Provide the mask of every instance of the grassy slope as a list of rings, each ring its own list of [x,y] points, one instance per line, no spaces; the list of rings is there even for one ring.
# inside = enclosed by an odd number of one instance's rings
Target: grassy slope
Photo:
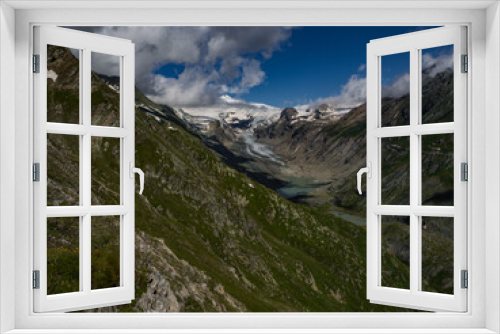
[[[339,161],[338,168],[345,164],[350,165],[349,170],[352,170],[352,176],[342,175],[341,179],[334,181],[332,195],[334,204],[350,211],[365,213],[366,205],[366,198],[360,198],[356,191],[356,178],[354,174],[365,165],[366,155],[366,105],[363,104],[351,112],[338,122],[325,127],[320,136],[325,134],[330,138],[325,140],[325,145],[336,148],[350,142],[356,143],[356,152],[347,157],[343,163]],[[423,151],[422,162],[423,173],[422,200],[427,205],[451,205],[453,201],[453,135],[448,135],[422,136]],[[424,74],[423,81],[422,103],[423,123],[436,123],[453,121],[453,74],[449,69],[432,77]],[[402,203],[408,195],[408,172],[401,172],[401,168],[408,160],[408,145],[401,140],[396,145],[402,149],[396,154],[393,145],[395,140],[385,140],[382,144],[384,151],[389,153],[383,169],[382,182],[387,188],[390,204]],[[409,94],[397,99],[384,99],[382,106],[382,126],[392,126],[404,124],[408,124],[409,110]],[[391,161],[398,158],[397,162]]]
[[[147,187],[143,197],[136,198],[137,228],[155,237],[163,238],[167,244],[177,255],[208,274],[217,282],[223,284],[227,292],[245,304],[252,311],[306,310],[310,311],[361,310],[378,309],[365,301],[365,233],[362,229],[311,208],[286,201],[275,193],[226,166],[197,138],[173,125],[176,130],[165,130],[165,124],[160,124],[152,118],[138,113],[136,117],[136,164],[143,167],[148,177],[148,184],[159,184],[159,187]],[[235,268],[238,275],[232,275],[229,268]],[[312,287],[311,275],[314,279],[317,292]],[[242,284],[245,278],[252,284]]]
[[[138,93],[138,102],[157,109],[156,117],[140,108],[136,109],[136,165],[141,167],[147,175],[144,196],[136,195],[136,299],[132,305],[111,309],[115,311],[258,311],[262,312],[295,311],[333,312],[338,311],[386,311],[394,309],[368,303],[365,292],[366,242],[365,230],[315,209],[286,201],[275,193],[227,166],[194,135],[185,130],[173,116]],[[110,183],[108,176],[116,174],[116,162],[108,157],[113,155],[114,147],[103,140],[96,144],[93,159],[93,194],[96,203],[110,203],[116,194],[117,188]],[[55,199],[74,200],[78,192],[68,193],[63,189],[79,187],[73,179],[56,177],[67,172],[68,166],[62,162],[67,154],[77,157],[78,147],[71,143],[69,136],[61,136],[48,142],[55,148],[49,158],[55,161],[48,173],[54,187],[61,190],[50,195]],[[66,117],[66,111],[75,104],[70,87],[75,81],[59,79],[49,84],[49,94],[59,97],[50,104],[49,115]],[[93,85],[102,96],[96,108],[100,113],[93,116],[111,123],[115,121],[112,117],[116,93],[96,77]],[[101,272],[113,269],[116,257],[115,248],[111,247],[108,252],[94,259]],[[55,247],[49,246],[49,258],[60,267],[70,263],[69,259]],[[53,238],[71,245],[76,233],[57,233],[65,228],[56,228]],[[62,272],[57,277],[58,283],[71,285],[75,277]],[[404,273],[405,263],[389,254],[395,267]],[[75,60],[69,53],[56,50],[65,63]],[[109,285],[105,275],[96,275],[97,286]],[[55,59],[52,69],[59,74],[62,70]],[[101,236],[104,241],[107,231],[102,230]],[[408,275],[402,275],[401,280],[408,280]],[[73,264],[77,254],[73,252]]]
[[[312,176],[316,170],[332,172],[325,180],[330,182],[328,190],[332,205],[355,215],[365,216],[366,210],[366,198],[356,192],[356,172],[366,165],[366,105],[364,104],[350,112],[338,121],[324,126],[313,123],[303,123],[289,124],[285,132],[274,124],[258,130],[257,134],[263,142],[268,143],[291,164],[310,171]],[[453,205],[453,134],[422,136],[422,200],[424,205]],[[427,223],[433,226],[423,232],[427,248],[423,253],[423,270],[424,284],[428,291],[450,291],[450,281],[453,276],[452,244],[453,228],[451,224],[441,222],[438,217]],[[382,140],[382,204],[409,205],[409,141],[407,137],[387,138]],[[447,69],[433,77],[423,73],[423,87],[422,106],[424,123],[445,122],[453,121],[453,73]],[[398,217],[384,224],[383,233],[384,252],[399,258],[398,264],[406,264],[405,274],[391,269],[391,258],[383,260],[388,267],[387,274],[397,281],[400,274],[407,275],[409,268],[407,234],[408,224],[403,217]],[[409,124],[409,95],[394,99],[388,97],[382,101],[382,126],[392,126]],[[400,280],[399,285],[405,285],[404,280]]]
[[[423,235],[422,265],[423,289],[427,291],[453,293],[453,220],[448,218],[424,218],[426,229],[422,231]],[[422,136],[422,200],[424,205],[453,205],[453,135]],[[382,200],[384,204],[409,204],[409,141],[404,138],[391,138],[382,140]],[[453,122],[453,74],[449,69],[432,77],[424,74],[422,99],[423,123]],[[402,217],[396,217],[384,224],[382,231],[384,250],[382,265],[385,272],[383,280],[390,276],[397,282],[397,287],[404,287],[406,283],[397,277],[403,273],[398,269],[393,268],[392,258],[385,258],[387,254],[396,256],[399,260],[398,264],[403,263],[409,270],[409,261],[408,222]],[[346,116],[343,120],[324,129],[334,141],[357,140],[360,144],[359,151],[365,153],[366,129],[366,105],[362,105]],[[382,122],[384,126],[408,124],[409,110],[409,95],[396,99],[387,99],[383,101],[382,114]],[[335,188],[334,198],[335,204],[352,211],[364,212],[366,203],[350,190],[355,188],[355,178],[347,178]],[[383,285],[392,286],[388,281]]]

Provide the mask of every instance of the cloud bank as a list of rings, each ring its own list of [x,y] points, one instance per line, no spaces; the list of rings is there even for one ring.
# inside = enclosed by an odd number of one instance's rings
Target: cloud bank
[[[262,84],[266,79],[266,75],[261,66],[263,61],[270,58],[291,36],[291,28],[285,27],[76,27],[76,29],[132,40],[136,47],[136,84],[140,90],[157,103],[183,107],[215,107],[222,108],[228,103],[220,97],[226,94],[238,95],[246,93],[252,88]],[[309,103],[309,107],[315,107],[324,103],[332,104],[338,108],[351,108],[366,102],[366,80],[365,76],[366,64],[362,63],[341,88],[340,94],[317,99]],[[444,54],[436,56],[427,53],[422,55],[422,64],[428,75],[433,76],[453,66],[453,56]],[[395,78],[391,84],[382,87],[382,96],[397,98],[409,93],[409,73],[403,73]],[[115,57],[93,55],[92,64],[94,71],[107,75],[117,75],[119,70]],[[162,74],[161,67],[175,64],[178,73],[166,75]],[[255,108],[254,104],[247,103],[243,108]],[[237,108],[232,104],[229,108]]]
[[[132,40],[136,47],[136,86],[155,102],[177,106],[198,106],[216,103],[220,95],[226,93],[241,94],[264,82],[266,76],[261,67],[261,63],[272,56],[291,35],[291,28],[283,27],[80,27],[76,29]],[[106,57],[93,57],[93,68],[96,72],[107,75],[118,75],[118,68]],[[161,75],[161,67],[169,64],[178,65],[182,68],[179,74],[174,77]]]

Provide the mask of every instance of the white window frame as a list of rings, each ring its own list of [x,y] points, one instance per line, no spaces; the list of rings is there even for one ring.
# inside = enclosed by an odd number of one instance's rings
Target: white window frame
[[[395,2],[371,1],[368,8],[366,2],[281,1],[224,3],[209,1],[203,3],[155,2],[86,2],[4,1],[0,6],[1,75],[0,80],[1,107],[0,138],[0,206],[1,210],[0,289],[2,300],[0,304],[1,331],[16,329],[15,333],[36,333],[40,329],[59,329],[66,334],[86,327],[88,333],[106,332],[105,329],[133,333],[132,328],[166,329],[161,332],[175,332],[176,328],[191,328],[193,332],[248,332],[248,328],[253,328],[252,332],[327,332],[374,333],[418,333],[458,332],[467,333],[488,333],[500,331],[500,267],[499,258],[500,230],[497,223],[500,218],[500,174],[497,169],[500,162],[499,109],[500,70],[499,66],[500,42],[500,14],[497,1],[476,2],[472,1]],[[468,290],[469,312],[462,314],[447,313],[427,314],[368,314],[364,313],[310,314],[101,314],[33,314],[30,284],[32,263],[30,259],[32,213],[31,190],[32,118],[31,89],[30,60],[32,40],[31,30],[34,24],[71,25],[342,25],[427,25],[464,24],[469,27],[469,52],[470,58],[468,131],[473,134],[468,144],[471,156],[469,191],[469,254],[470,286]],[[15,186],[15,203],[7,198],[13,193],[3,185]],[[15,134],[7,129],[8,125],[15,128]],[[9,205],[15,204],[15,211],[9,210]],[[15,79],[15,95],[9,96],[14,91],[12,85]],[[10,179],[15,169],[15,182]],[[15,138],[15,150],[10,148]],[[490,175],[486,183],[486,171]]]
[[[33,98],[34,118],[34,162],[39,164],[39,181],[33,184],[34,218],[34,269],[39,271],[39,288],[34,290],[34,312],[70,311],[130,303],[135,297],[135,190],[133,169],[135,162],[135,61],[135,49],[132,41],[56,27],[36,26],[34,30],[34,54],[39,55],[39,73],[33,74],[34,94]],[[47,45],[56,45],[79,50],[80,95],[79,116],[80,124],[72,124],[47,122]],[[79,291],[59,294],[47,295],[47,218],[74,217],[79,218]],[[47,159],[47,134],[71,135],[80,137],[79,158],[79,206],[47,206]],[[119,287],[91,290],[91,252],[92,244],[91,231],[92,217],[98,216],[118,216],[120,221],[119,237],[120,247],[120,283]],[[116,56],[120,63],[120,88],[119,127],[96,126],[91,124],[91,56],[92,52]],[[91,141],[93,137],[116,138],[120,139],[120,169],[119,173],[120,205],[91,205]]]
[[[375,303],[419,309],[463,312],[467,310],[467,290],[461,287],[461,270],[467,270],[467,182],[461,180],[461,163],[467,163],[467,73],[461,72],[461,55],[467,55],[466,26],[449,26],[374,40],[367,45],[367,160],[371,176],[367,181],[367,296],[370,301]],[[421,107],[422,67],[422,50],[447,45],[453,45],[454,121],[445,123],[423,124]],[[454,222],[453,237],[453,273],[453,294],[434,293],[422,291],[421,282],[422,264],[422,217],[452,217]],[[454,206],[422,206],[421,135],[450,134],[454,136]],[[409,228],[410,266],[410,285],[408,290],[382,286],[381,239],[382,216],[408,216],[410,223]],[[410,121],[408,125],[400,126],[382,126],[382,112],[381,101],[383,56],[409,52],[410,96]],[[382,139],[391,137],[408,138],[410,150],[409,159],[409,205],[383,205],[382,200]]]

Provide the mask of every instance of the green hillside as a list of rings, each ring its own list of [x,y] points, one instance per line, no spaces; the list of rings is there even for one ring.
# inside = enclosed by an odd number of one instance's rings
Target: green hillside
[[[147,174],[143,196],[136,194],[136,299],[129,305],[100,309],[96,311],[173,312],[210,312],[233,311],[268,312],[337,312],[405,310],[370,304],[366,299],[366,232],[364,228],[344,221],[318,209],[285,200],[276,193],[229,167],[176,117],[168,107],[159,107],[137,90],[136,95],[136,165]],[[48,249],[49,281],[49,293],[71,292],[78,288],[78,275],[74,269],[78,259],[78,229],[63,219],[50,220]],[[50,135],[47,142],[51,150],[48,155],[49,203],[63,205],[78,203],[78,142],[72,136]],[[78,105],[77,72],[65,68],[78,62],[67,49],[50,47],[48,69],[58,74],[57,79],[48,79],[49,109],[48,120],[75,121],[68,113]],[[92,142],[92,204],[115,204],[118,192],[116,178],[118,174],[116,159],[119,147],[113,139],[97,138]],[[116,223],[110,221],[93,235],[93,287],[116,286],[117,256]],[[117,93],[106,79],[93,74],[92,90],[98,97],[93,102],[93,121],[103,125],[115,124]],[[390,252],[385,256],[390,262],[393,270],[401,274],[387,277],[385,282],[392,286],[410,284],[407,265],[399,253]]]

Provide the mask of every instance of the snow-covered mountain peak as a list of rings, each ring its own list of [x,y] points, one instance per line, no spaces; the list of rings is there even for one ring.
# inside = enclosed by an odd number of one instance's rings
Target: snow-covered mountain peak
[[[208,132],[210,123],[218,121],[221,127],[229,126],[234,130],[237,135],[243,131],[254,129],[261,125],[268,125],[279,120],[283,110],[287,108],[280,108],[262,103],[248,102],[226,94],[220,96],[218,103],[208,106],[190,107],[176,108],[177,115],[189,123],[199,131],[204,132]],[[294,115],[290,117],[289,121],[293,123],[298,122],[305,122],[321,120],[326,121],[337,120],[351,109],[336,109],[333,104],[323,104],[315,106],[309,105],[298,106],[294,108],[288,108],[295,110]]]

